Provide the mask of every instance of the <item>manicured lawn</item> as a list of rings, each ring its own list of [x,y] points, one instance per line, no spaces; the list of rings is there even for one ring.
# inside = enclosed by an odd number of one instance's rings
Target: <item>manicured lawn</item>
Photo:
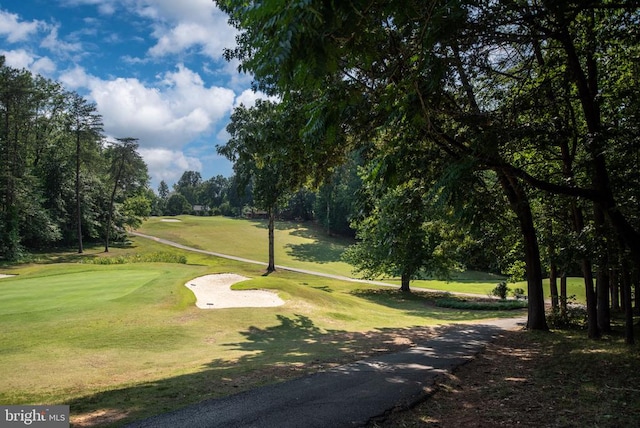
[[[84,255],[63,252],[38,255],[38,260],[49,263],[0,268],[0,273],[14,273],[16,277],[0,279],[0,375],[0,402],[7,404],[70,404],[75,425],[84,423],[117,424],[170,410],[211,397],[221,396],[366,356],[370,353],[396,349],[426,337],[432,327],[444,323],[469,321],[488,317],[513,316],[523,312],[454,310],[432,306],[425,297],[404,298],[390,288],[384,293],[371,293],[372,286],[282,271],[264,277],[261,266],[230,261],[163,246],[150,240],[134,238],[131,247],[114,249],[107,255],[97,248],[88,248]],[[203,310],[195,308],[195,298],[183,284],[194,277],[215,272],[233,272],[253,278],[235,287],[273,289],[287,302],[283,307]],[[132,254],[156,254],[162,251],[184,256],[188,263],[136,263],[101,265],[86,262],[106,257],[122,260],[135,260]]]
[[[75,426],[118,424],[174,409],[203,399],[225,395],[363,357],[373,352],[391,351],[424,339],[436,325],[493,317],[516,316],[525,312],[449,309],[435,306],[431,295],[417,293],[407,296],[388,288],[300,274],[283,270],[265,277],[262,266],[223,259],[169,247],[148,239],[133,238],[130,246],[114,247],[105,255],[100,245],[88,246],[81,256],[70,250],[37,254],[32,264],[0,267],[0,272],[18,275],[0,280],[0,378],[0,402],[7,404],[70,404]],[[221,218],[180,217],[179,224],[152,219],[140,231],[203,249],[259,260],[266,256],[266,228],[262,222]],[[348,241],[333,239],[308,226],[282,223],[278,228],[278,264],[348,276],[352,270],[339,257]],[[183,284],[199,275],[233,272],[252,278],[233,287],[275,290],[287,302],[283,307],[204,310],[195,308],[195,297]],[[412,289],[430,288],[486,295],[502,278],[475,272],[463,272],[447,281],[423,280],[412,283]],[[569,281],[569,294],[581,295],[582,283],[573,279]],[[187,263],[148,262],[152,260],[183,260]]]
[[[139,231],[200,249],[266,262],[268,257],[266,221],[213,217],[179,216],[168,218],[151,218],[143,224]],[[275,252],[276,264],[326,273],[354,277],[352,267],[341,260],[342,251],[353,241],[328,236],[312,224],[277,223],[275,241]],[[506,277],[480,272],[463,272],[452,274],[448,280],[439,279],[419,280],[412,281],[411,286],[415,289],[426,289],[475,294],[487,296],[499,282],[506,280]],[[577,302],[584,302],[584,286],[581,278],[568,278],[568,296],[575,295]],[[526,281],[508,285],[511,289],[522,288],[526,291]],[[550,298],[549,285],[547,279],[544,283],[545,297]],[[399,285],[399,280],[386,279],[385,282]]]
[[[196,248],[268,263],[268,237],[267,222],[263,220],[255,220],[237,219],[219,216],[213,217],[179,216],[171,219],[180,221],[164,221],[168,218],[151,218],[138,229],[139,232],[163,238]],[[315,270],[320,272],[345,276],[351,276],[352,267],[340,259],[343,251],[352,241],[329,236],[311,224],[298,224],[280,221],[276,226],[275,235],[275,259],[276,265]]]

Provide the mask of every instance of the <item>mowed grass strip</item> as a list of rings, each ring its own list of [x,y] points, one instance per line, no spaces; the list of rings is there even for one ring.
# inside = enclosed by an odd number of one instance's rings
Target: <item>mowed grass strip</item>
[[[155,217],[146,221],[138,231],[199,249],[265,262],[268,261],[268,241],[266,221],[218,217],[178,216],[169,218]],[[330,236],[316,226],[310,223],[277,222],[275,233],[275,259],[277,265],[299,268],[313,271],[350,277],[354,277],[353,267],[341,260],[342,252],[354,241]],[[507,280],[504,276],[470,271],[451,274],[449,279],[438,279],[416,280],[411,283],[411,288],[474,294],[488,296],[498,283]],[[576,303],[585,303],[585,289],[581,278],[568,278],[568,296],[575,296]],[[507,284],[511,289],[518,288],[527,289],[526,281]],[[545,296],[550,300],[549,279],[543,283]],[[399,287],[399,279],[381,279]]]
[[[487,311],[460,311],[434,307],[421,297],[402,299],[390,290],[387,296],[373,296],[365,285],[283,271],[264,277],[261,266],[240,263],[163,247],[187,258],[187,264],[170,263],[132,263],[121,265],[69,263],[21,266],[2,270],[19,276],[0,279],[2,334],[0,338],[0,402],[8,404],[70,404],[75,426],[118,424],[170,410],[211,397],[217,397],[366,356],[373,352],[384,352],[424,340],[434,327],[442,323],[463,322],[489,317],[516,315]],[[195,296],[183,285],[191,279],[205,274],[227,272],[242,274],[252,279],[233,286],[239,289],[267,289],[278,293],[287,303],[282,307],[202,310],[195,307]],[[65,260],[157,252],[159,245],[151,240],[135,239],[129,248],[114,248],[108,256],[89,249],[83,257],[40,255],[46,260],[60,257]]]
[[[139,232],[166,239],[199,249],[235,256],[268,263],[268,232],[266,220],[252,220],[231,218],[219,216],[209,217],[187,216],[178,216],[174,218],[150,218],[138,230]],[[277,222],[275,230],[275,260],[277,265],[313,270],[325,273],[346,276],[351,276],[352,267],[340,259],[345,248],[353,242],[352,240],[330,236],[310,223]]]

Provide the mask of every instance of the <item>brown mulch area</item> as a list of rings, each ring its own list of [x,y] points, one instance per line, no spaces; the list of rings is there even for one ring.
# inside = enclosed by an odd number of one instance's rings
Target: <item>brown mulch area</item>
[[[509,427],[513,426],[528,427],[537,427],[547,426],[544,420],[538,420],[529,412],[535,408],[539,408],[544,405],[530,393],[533,370],[540,356],[538,352],[528,347],[521,331],[510,331],[504,333],[491,343],[470,362],[456,369],[454,373],[445,375],[438,381],[425,400],[412,409],[396,412],[383,419],[371,423],[370,427],[411,427],[452,428]]]

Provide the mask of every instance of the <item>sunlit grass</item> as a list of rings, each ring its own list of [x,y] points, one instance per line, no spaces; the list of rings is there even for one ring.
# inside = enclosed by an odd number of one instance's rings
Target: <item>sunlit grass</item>
[[[440,324],[511,315],[489,311],[462,311],[433,307],[417,296],[402,297],[402,293],[386,288],[384,295],[375,295],[373,286],[283,271],[265,277],[262,266],[221,259],[161,245],[151,240],[134,238],[130,247],[114,248],[108,255],[91,246],[82,256],[69,251],[39,255],[41,264],[26,264],[1,270],[18,276],[0,279],[0,320],[3,330],[0,340],[0,402],[8,404],[70,404],[74,417],[93,417],[106,408],[113,419],[125,421],[158,413],[210,397],[215,397],[291,376],[291,370],[309,370],[319,364],[332,364],[368,353],[372,338],[383,348],[398,337],[423,334],[423,329]],[[194,277],[217,272],[233,272],[252,278],[233,287],[275,290],[286,302],[282,307],[203,310],[195,308],[195,296],[183,285]],[[188,263],[149,263],[105,264],[81,263],[83,259],[114,257],[132,261],[160,251],[167,252]]]

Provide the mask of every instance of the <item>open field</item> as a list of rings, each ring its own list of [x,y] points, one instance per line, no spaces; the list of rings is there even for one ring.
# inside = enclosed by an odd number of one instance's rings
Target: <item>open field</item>
[[[266,262],[268,257],[266,221],[258,220],[235,219],[222,217],[177,216],[168,218],[151,218],[138,229],[142,233],[162,238],[195,248]],[[331,274],[353,277],[352,267],[341,260],[341,254],[352,241],[346,239],[329,236],[309,223],[297,224],[281,222],[276,224],[275,237],[275,257],[277,265],[306,269]],[[478,272],[462,272],[453,274],[449,280],[416,280],[411,282],[411,287],[445,291],[487,295],[504,277]],[[578,302],[584,302],[584,287],[579,278],[568,278],[568,295],[575,295]],[[511,289],[519,287],[526,290],[526,283],[521,282],[508,285]],[[399,280],[383,279],[387,283],[399,285]],[[548,296],[548,281],[545,281],[545,292]]]
[[[401,349],[426,338],[439,323],[466,322],[489,317],[514,316],[523,312],[453,310],[434,306],[428,296],[402,297],[389,288],[388,293],[369,293],[371,286],[283,271],[265,277],[260,266],[226,260],[166,247],[149,240],[135,238],[130,247],[112,249],[109,254],[102,253],[100,247],[88,248],[84,255],[67,252],[44,253],[35,257],[39,263],[1,268],[0,272],[18,276],[0,279],[0,322],[4,329],[0,341],[0,402],[8,404],[71,404],[74,426],[117,424],[170,410],[211,397],[220,396],[361,358],[372,353]],[[239,274],[252,279],[235,285],[236,289],[265,289],[275,291],[286,302],[283,306],[267,308],[204,310],[195,307],[195,296],[183,285],[189,280],[206,274],[226,272]],[[163,253],[184,258],[187,263],[133,263]],[[95,264],[106,259],[128,263],[119,264]]]

